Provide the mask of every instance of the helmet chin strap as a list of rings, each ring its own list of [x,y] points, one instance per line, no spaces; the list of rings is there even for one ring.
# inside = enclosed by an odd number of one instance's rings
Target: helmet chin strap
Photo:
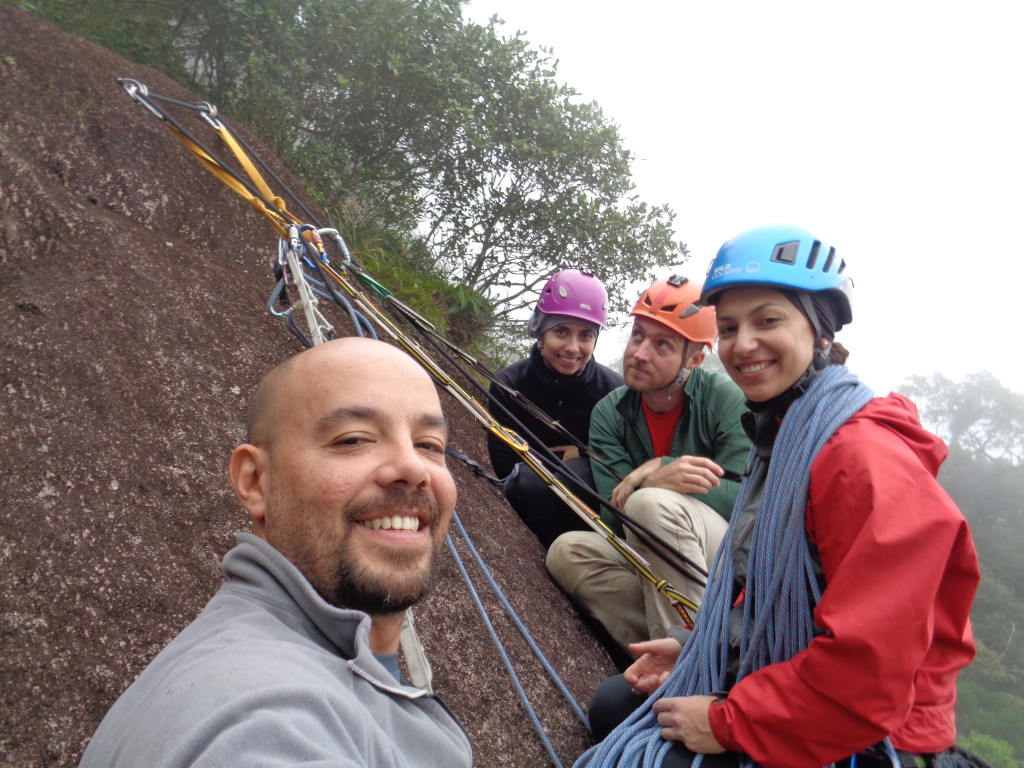
[[[690,342],[687,338],[684,342],[683,353],[683,360],[682,365],[672,385],[685,385],[692,373],[692,368],[689,368],[685,365],[689,355]],[[665,399],[672,400],[672,394],[668,392]]]
[[[816,371],[824,370],[828,363],[828,351],[831,343],[826,340],[822,332],[820,321],[815,311],[812,303],[807,293],[803,291],[797,291],[796,295],[813,327],[815,339],[820,340],[814,353],[811,367]],[[824,347],[820,346],[823,340],[825,343]]]

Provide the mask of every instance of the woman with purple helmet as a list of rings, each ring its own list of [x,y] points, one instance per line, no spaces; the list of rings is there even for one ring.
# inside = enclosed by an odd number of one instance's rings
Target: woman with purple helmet
[[[610,391],[623,384],[622,376],[592,359],[597,337],[607,321],[607,291],[594,275],[575,269],[566,269],[549,278],[543,289],[527,327],[528,335],[537,340],[528,357],[499,371],[498,378],[511,389],[517,391],[584,444],[588,439],[591,412],[595,404]],[[534,472],[519,462],[518,454],[498,437],[489,434],[488,449],[493,468],[500,477],[509,477],[505,489],[507,498],[519,516],[547,548],[558,535],[570,530],[584,530],[586,526],[548,487]],[[542,444],[561,457],[569,469],[588,483],[592,483],[588,459],[580,456],[576,446],[567,444],[566,436],[532,415],[501,388],[492,384],[489,394]],[[504,417],[501,409],[492,407],[495,417],[505,425],[517,431],[521,428]]]

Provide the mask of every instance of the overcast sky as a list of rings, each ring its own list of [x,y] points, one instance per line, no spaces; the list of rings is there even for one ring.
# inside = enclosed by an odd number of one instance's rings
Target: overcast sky
[[[851,349],[850,367],[881,395],[913,375],[939,372],[955,380],[980,369],[992,371],[1005,386],[1024,394],[1024,247],[1024,97],[1024,10],[1017,0],[979,0],[969,3],[888,0],[884,2],[669,0],[472,0],[463,10],[466,19],[482,23],[497,13],[507,37],[522,29],[531,43],[552,48],[559,61],[557,77],[603,108],[635,156],[634,176],[641,198],[652,204],[668,203],[677,213],[676,234],[693,256],[682,271],[701,278],[720,244],[737,233],[761,224],[788,223],[806,227],[837,248],[856,284],[854,323],[837,337]],[[606,362],[621,355],[621,338],[609,333],[598,342],[598,358]]]

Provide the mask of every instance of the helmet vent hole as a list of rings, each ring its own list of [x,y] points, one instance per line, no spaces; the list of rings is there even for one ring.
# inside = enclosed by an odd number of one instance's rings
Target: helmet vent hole
[[[815,240],[812,246],[807,262],[807,269],[813,270],[817,262],[819,253],[821,246],[821,241]],[[826,272],[828,268],[826,264],[825,270]]]
[[[830,248],[824,267],[823,271],[827,273],[831,271],[836,255],[835,248]]]
[[[795,264],[797,254],[799,247],[799,241],[777,244],[771,258],[772,262],[782,263],[791,265]]]

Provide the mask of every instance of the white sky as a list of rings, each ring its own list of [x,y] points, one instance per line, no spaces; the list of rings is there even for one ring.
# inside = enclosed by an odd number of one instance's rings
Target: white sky
[[[470,0],[463,17],[483,24],[493,13],[504,19],[505,37],[521,29],[532,44],[553,48],[559,79],[600,105],[638,159],[633,165],[638,194],[649,204],[667,203],[677,212],[676,235],[693,254],[682,272],[700,278],[722,242],[755,225],[785,223],[806,227],[837,248],[856,284],[854,323],[837,337],[852,351],[849,366],[881,395],[913,375],[939,372],[956,381],[973,371],[991,370],[1006,387],[1024,394],[1024,368],[1019,325],[1024,304],[1024,148],[1024,6],[1015,0],[976,0],[966,3],[878,0],[844,4],[829,0],[637,0],[627,3],[598,0]],[[621,356],[621,335],[605,334],[596,353],[606,363]]]

